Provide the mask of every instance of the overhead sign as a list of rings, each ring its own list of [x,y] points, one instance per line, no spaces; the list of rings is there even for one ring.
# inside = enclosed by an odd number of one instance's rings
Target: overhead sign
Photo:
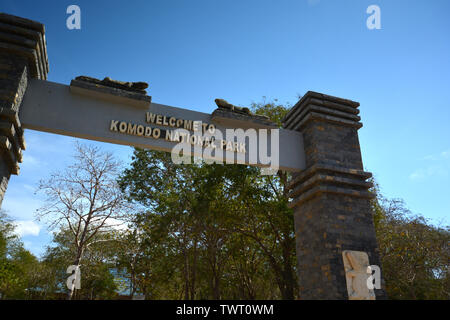
[[[233,158],[234,162],[264,167],[270,166],[276,161],[280,170],[297,171],[305,168],[303,140],[300,132],[270,127],[247,121],[226,112],[218,112],[210,114],[173,107],[151,102],[151,98],[147,96],[138,99],[130,92],[130,97],[112,95],[108,92],[75,86],[70,86],[42,80],[32,79],[28,86],[19,114],[23,127],[29,129],[93,140],[169,152],[190,146],[193,155],[212,160]]]

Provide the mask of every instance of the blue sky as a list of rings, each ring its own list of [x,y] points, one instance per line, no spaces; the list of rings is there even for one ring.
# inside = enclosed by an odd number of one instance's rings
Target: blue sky
[[[261,101],[263,96],[294,104],[299,96],[310,90],[359,101],[363,126],[359,134],[365,169],[374,173],[386,197],[403,198],[413,212],[420,213],[437,223],[443,219],[448,225],[450,202],[450,127],[448,123],[450,118],[450,2],[434,0],[370,0],[220,1],[216,0],[165,1],[41,1],[1,0],[0,11],[45,23],[50,67],[49,80],[67,84],[79,74],[102,78],[106,76],[125,81],[147,81],[154,102],[211,113],[215,108],[214,99],[220,97],[242,106]],[[34,212],[42,203],[42,196],[33,194],[38,180],[49,176],[51,170],[61,170],[69,163],[75,139],[27,130],[25,136],[28,146],[20,175],[12,177],[2,206],[16,221],[22,221],[20,229],[26,246],[34,253],[41,254],[51,238],[44,224],[34,221]],[[66,26],[66,9],[71,3],[81,7],[81,30],[68,30]],[[366,27],[367,7],[374,4],[381,8],[381,30],[370,30]],[[89,142],[113,152],[127,164],[132,148]]]

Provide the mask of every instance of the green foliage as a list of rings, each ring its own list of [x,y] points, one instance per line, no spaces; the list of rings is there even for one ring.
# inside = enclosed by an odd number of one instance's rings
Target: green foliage
[[[115,268],[115,258],[116,254],[120,249],[117,239],[117,235],[113,232],[96,236],[84,252],[81,258],[82,262],[80,266],[81,274],[81,289],[75,292],[74,299],[86,299],[90,300],[101,299],[112,299],[118,295],[118,283],[114,274]],[[42,264],[46,267],[47,271],[54,275],[45,288],[45,297],[49,299],[61,298],[65,298],[69,292],[66,283],[69,274],[66,273],[67,267],[73,264],[73,258],[76,248],[73,244],[73,234],[67,229],[63,229],[54,235],[54,245],[48,248],[43,258]]]
[[[0,297],[3,299],[27,299],[32,298],[33,291],[39,286],[36,274],[39,270],[39,262],[36,257],[23,247],[22,243],[14,232],[15,226],[5,213],[0,212]]]
[[[377,198],[373,201],[375,227],[381,256],[383,270],[387,293],[390,299],[450,299],[449,271],[450,251],[449,245],[450,237],[449,227],[435,226],[422,216],[412,214],[406,207],[403,201],[398,199],[385,199],[379,192],[377,184],[373,190],[377,194]]]
[[[53,242],[40,261],[25,249],[14,232],[14,225],[5,214],[0,213],[0,299],[65,299],[68,295],[66,284],[68,266],[74,264],[74,257],[81,262],[81,290],[75,290],[74,299],[117,299],[121,295],[144,294],[147,299],[297,299],[296,259],[293,211],[288,207],[287,184],[290,175],[281,171],[273,176],[261,176],[258,168],[239,165],[226,165],[198,163],[187,165],[175,165],[168,153],[135,149],[130,167],[117,180],[121,190],[131,204],[123,208],[133,208],[136,204],[140,209],[127,230],[119,231],[110,228],[91,233],[92,237],[80,247],[77,233],[63,224],[54,235]],[[372,191],[376,196],[372,203],[374,221],[381,255],[383,275],[389,299],[449,299],[449,228],[434,225],[421,216],[411,214],[402,201],[385,199],[381,194],[378,185],[374,182]],[[280,126],[288,108],[281,105],[275,100],[251,105],[254,113],[267,115]],[[101,189],[106,198],[112,191],[107,186]],[[123,195],[117,193],[117,198],[122,202]],[[79,181],[84,189],[85,180]]]
[[[183,165],[174,165],[168,153],[136,149],[132,161],[131,167],[125,171],[118,183],[131,201],[135,201],[143,207],[143,212],[136,218],[135,225],[140,232],[141,243],[145,243],[145,254],[137,259],[148,268],[137,276],[136,282],[141,284],[140,291],[153,298],[217,299],[222,298],[258,299],[277,298],[293,299],[296,295],[295,262],[295,245],[292,210],[287,207],[287,175],[281,172],[275,177],[260,176],[259,169],[240,165],[199,164]],[[274,117],[274,121],[280,122],[287,109],[270,102],[253,106],[253,112]]]
[[[11,247],[17,244],[18,238],[14,231],[15,227],[11,220],[4,212],[0,211],[0,259],[6,259],[9,251]]]
[[[251,107],[251,111],[256,114],[268,116],[270,120],[276,123],[280,127],[282,127],[282,121],[288,111],[292,106],[288,104],[285,105],[279,104],[277,98],[271,101],[267,101],[265,97],[263,97],[263,101],[259,103],[252,103]]]

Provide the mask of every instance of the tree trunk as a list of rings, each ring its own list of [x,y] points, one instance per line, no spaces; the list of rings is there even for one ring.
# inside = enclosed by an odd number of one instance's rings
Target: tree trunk
[[[193,300],[195,299],[195,291],[196,281],[197,255],[197,241],[195,238],[193,257],[193,264],[191,270],[191,276],[190,295],[190,299]]]

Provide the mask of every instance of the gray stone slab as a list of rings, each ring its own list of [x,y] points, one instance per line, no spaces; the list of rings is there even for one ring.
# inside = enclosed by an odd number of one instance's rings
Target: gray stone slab
[[[168,106],[152,102],[147,110],[112,100],[107,100],[71,92],[70,86],[36,79],[32,79],[29,85],[22,104],[19,115],[23,128],[111,143],[170,152],[176,144],[163,138],[157,139],[141,136],[124,134],[110,130],[111,120],[120,121],[156,128],[173,130],[175,128],[153,124],[146,123],[146,112],[175,118],[202,122],[216,125],[217,130],[225,133],[225,129],[232,129],[243,128],[239,123],[228,122],[226,127],[219,123],[215,122],[210,114]],[[305,168],[305,157],[303,145],[303,137],[301,133],[280,128],[279,133],[279,165],[280,169],[290,171],[299,171]],[[250,165],[248,142],[246,148],[245,163]],[[264,160],[258,156],[255,166],[263,166]],[[269,142],[268,148],[270,154],[272,148]],[[257,149],[259,152],[259,139]],[[269,141],[271,137],[269,133]]]
[[[238,125],[244,129],[248,128],[263,129],[272,129],[277,127],[274,123],[269,120],[259,116],[255,115],[247,115],[225,110],[219,108],[212,112],[212,120],[225,126],[229,125],[234,126]]]
[[[78,94],[85,95],[92,98],[97,99],[102,99],[104,100],[122,104],[128,104],[135,107],[147,110],[151,103],[151,96],[134,92],[127,91],[115,88],[92,84],[84,81],[72,80],[70,86],[71,92]]]

